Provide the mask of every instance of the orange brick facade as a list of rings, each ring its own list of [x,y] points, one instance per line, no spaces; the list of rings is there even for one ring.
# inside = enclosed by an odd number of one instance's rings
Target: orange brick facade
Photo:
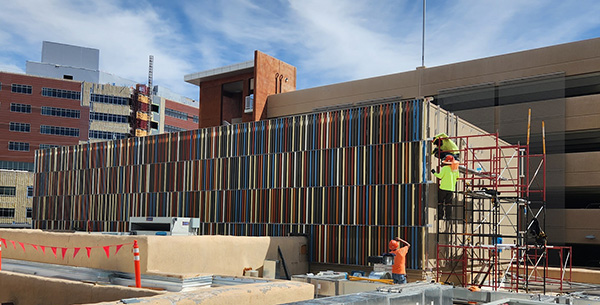
[[[212,80],[204,81],[200,84],[200,105],[199,110],[200,128],[222,125],[223,121],[232,122],[232,119],[241,117],[243,122],[258,121],[266,118],[266,103],[268,95],[292,91],[296,90],[296,68],[282,61],[258,51],[255,51],[254,58],[254,68],[252,72],[245,72]],[[223,85],[241,81],[242,85],[242,93],[236,93],[230,97],[223,95]],[[254,108],[252,113],[244,113],[244,98],[250,94],[254,94]],[[254,90],[251,90],[250,85],[252,78],[254,81]],[[243,101],[240,103],[236,101]]]

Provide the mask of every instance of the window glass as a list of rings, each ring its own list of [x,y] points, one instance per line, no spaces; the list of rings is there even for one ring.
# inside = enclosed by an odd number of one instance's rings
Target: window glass
[[[0,196],[15,196],[16,191],[16,187],[12,186],[0,186]]]
[[[28,85],[18,84],[12,84],[11,86],[11,90],[13,93],[30,94],[32,93],[32,86]]]
[[[11,103],[11,112],[32,113],[31,112],[31,105],[25,104],[15,103]]]
[[[9,150],[12,151],[28,151],[30,150],[30,146],[29,143],[21,142],[11,142],[13,141],[9,142]]]

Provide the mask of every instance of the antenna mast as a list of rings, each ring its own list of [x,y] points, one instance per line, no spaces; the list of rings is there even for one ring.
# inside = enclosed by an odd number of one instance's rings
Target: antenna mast
[[[147,129],[149,133],[151,129],[151,111],[153,96],[153,65],[154,57],[153,55],[149,55],[149,59],[148,80],[148,94],[149,106],[147,111],[148,119]]]

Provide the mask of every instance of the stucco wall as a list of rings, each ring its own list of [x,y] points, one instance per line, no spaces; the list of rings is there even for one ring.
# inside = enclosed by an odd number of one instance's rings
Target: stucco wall
[[[6,258],[63,265],[76,266],[134,273],[132,246],[134,239],[139,241],[141,270],[145,274],[155,273],[166,274],[192,274],[207,273],[223,275],[239,276],[243,275],[243,269],[249,267],[260,271],[265,259],[278,260],[277,245],[281,248],[288,270],[293,274],[302,274],[308,272],[308,264],[306,252],[307,241],[305,237],[253,237],[215,236],[121,236],[79,233],[54,233],[37,230],[18,230],[0,229],[0,238],[7,240],[7,247],[3,247],[2,256]],[[45,254],[40,248],[36,250],[32,245],[46,245]],[[106,257],[103,246],[110,246],[110,256]],[[88,259],[85,247],[93,247]],[[116,245],[125,244],[115,255]],[[53,254],[50,247],[57,247],[57,257]],[[81,249],[77,255],[73,257],[75,246]],[[68,248],[63,260],[62,247]],[[24,243],[25,252],[19,243]],[[10,240],[15,241],[14,248]]]
[[[142,297],[158,295],[164,293],[154,290],[133,288],[118,286],[107,286],[57,279],[42,278],[42,277],[3,271],[0,274],[0,302],[2,304],[11,302],[16,305],[62,305],[103,302],[117,300],[125,298]]]

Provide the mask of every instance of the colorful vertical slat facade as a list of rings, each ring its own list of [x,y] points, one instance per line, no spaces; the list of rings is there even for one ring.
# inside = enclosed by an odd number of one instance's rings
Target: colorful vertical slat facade
[[[366,265],[368,256],[385,252],[388,240],[398,235],[412,243],[408,264],[409,268],[420,268],[426,236],[424,186],[423,101],[413,100],[380,105],[304,115],[182,132],[36,151],[36,180],[33,215],[35,228],[57,230],[127,231],[129,216],[147,216],[196,217],[202,221],[201,233],[253,236],[282,236],[290,234],[306,234],[311,239],[309,259],[313,262]]]

